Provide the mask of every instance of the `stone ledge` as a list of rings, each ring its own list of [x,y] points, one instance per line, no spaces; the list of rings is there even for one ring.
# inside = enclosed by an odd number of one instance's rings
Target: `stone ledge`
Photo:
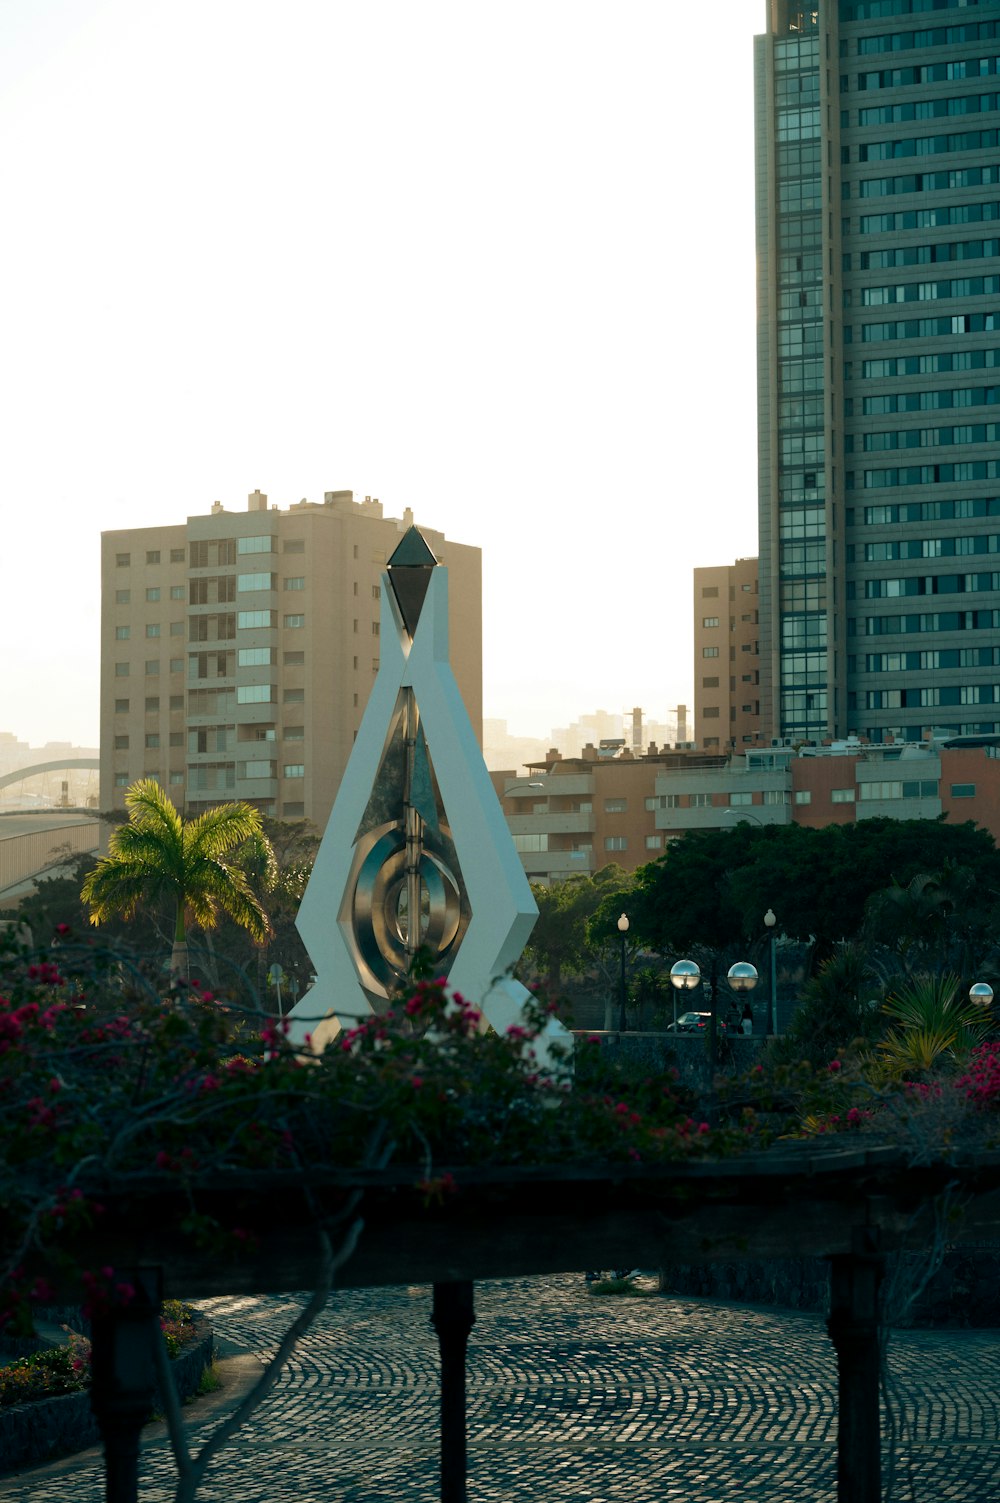
[[[0,1409],[0,1473],[43,1462],[99,1444],[100,1434],[90,1407],[90,1393],[89,1389]],[[202,1374],[212,1361],[214,1333],[210,1321],[200,1315],[195,1319],[196,1338],[172,1363],[176,1388],[182,1401],[196,1394]]]

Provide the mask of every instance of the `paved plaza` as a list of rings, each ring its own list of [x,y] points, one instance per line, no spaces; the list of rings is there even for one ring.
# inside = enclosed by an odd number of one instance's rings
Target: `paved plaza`
[[[580,1274],[477,1284],[477,1321],[469,1344],[469,1503],[657,1503],[663,1499],[685,1503],[833,1503],[835,1496],[835,1361],[820,1317],[656,1296],[653,1280],[638,1279],[644,1298],[592,1297]],[[336,1293],[271,1395],[221,1457],[200,1496],[215,1503],[437,1503],[438,1363],[427,1287]],[[994,1332],[907,1332],[893,1337],[889,1363],[901,1404],[894,1501],[983,1503],[1000,1498],[1000,1345]],[[221,1414],[271,1351],[300,1304],[291,1297],[217,1299],[206,1303],[226,1352],[227,1389],[185,1411],[195,1436]],[[104,1489],[98,1451],[0,1480],[2,1503],[101,1503]],[[145,1431],[142,1503],[166,1503],[173,1497],[171,1461],[162,1425]]]

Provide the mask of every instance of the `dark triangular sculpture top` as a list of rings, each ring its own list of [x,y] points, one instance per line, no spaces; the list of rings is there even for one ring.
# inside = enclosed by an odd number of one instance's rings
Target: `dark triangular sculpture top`
[[[437,561],[419,529],[414,526],[408,529],[388,562],[388,575],[405,627],[411,638],[415,633],[433,569],[437,566]]]

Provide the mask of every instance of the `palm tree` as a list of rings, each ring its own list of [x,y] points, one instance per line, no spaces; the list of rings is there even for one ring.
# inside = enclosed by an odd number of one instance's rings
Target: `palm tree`
[[[895,1079],[927,1074],[940,1062],[961,1061],[983,1038],[990,1028],[989,1014],[962,994],[960,978],[954,974],[920,977],[894,992],[884,1004],[883,1011],[894,1024],[879,1046],[878,1064],[887,1077]]]
[[[90,905],[90,922],[96,925],[117,914],[130,919],[136,911],[166,901],[174,905],[174,939],[170,965],[173,975],[188,976],[187,925],[192,922],[207,930],[215,926],[221,911],[246,930],[257,943],[263,943],[271,934],[270,920],[239,862],[242,847],[256,851],[258,861],[267,861],[261,843],[267,845],[258,811],[244,802],[223,803],[190,820],[185,820],[155,779],[142,779],[131,786],[126,795],[128,818],[110,837],[108,857],[102,858],[85,879],[80,896]]]

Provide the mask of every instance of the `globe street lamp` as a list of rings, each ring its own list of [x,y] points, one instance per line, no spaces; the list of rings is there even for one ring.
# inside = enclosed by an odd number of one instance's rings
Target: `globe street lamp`
[[[764,916],[764,923],[768,932],[770,955],[770,993],[771,1033],[776,1036],[778,1031],[777,1018],[776,967],[776,926],[777,920],[773,910],[769,907]]]
[[[984,1008],[990,1007],[992,1003],[994,994],[993,989],[986,982],[978,982],[971,985],[968,996],[971,1002]]]
[[[626,940],[629,927],[629,919],[623,912],[616,923],[620,934],[620,958],[621,962],[620,979],[620,994],[619,1033],[626,1031]]]
[[[748,993],[756,987],[758,980],[758,973],[755,967],[749,962],[737,962],[728,970],[727,979],[731,988],[738,993]]]
[[[700,969],[696,963],[688,959],[683,959],[674,963],[670,971],[670,979],[673,989],[673,1032],[677,1033],[677,1019],[678,991],[683,990],[692,990],[698,986],[701,980]]]

